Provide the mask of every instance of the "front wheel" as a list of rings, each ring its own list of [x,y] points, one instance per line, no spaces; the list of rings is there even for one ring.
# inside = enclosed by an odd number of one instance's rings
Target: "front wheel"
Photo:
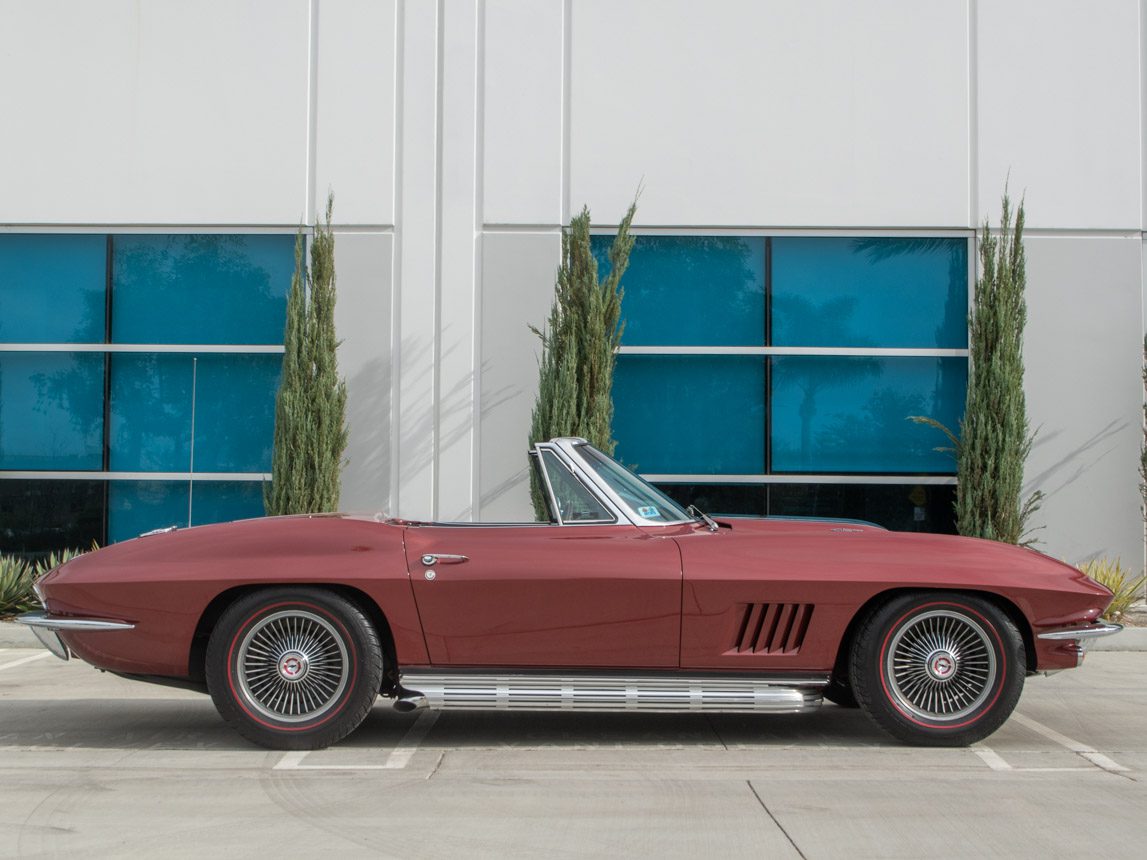
[[[971,744],[991,734],[1009,717],[1021,694],[1025,672],[1024,645],[1018,629],[1000,609],[982,598],[952,593],[924,593],[899,596],[875,611],[861,627],[852,650],[849,675],[858,703],[883,730],[908,743],[933,746],[959,746]]]
[[[208,688],[219,713],[250,741],[275,749],[310,750],[332,745],[355,729],[366,717],[380,689],[383,672],[382,652],[375,628],[357,607],[335,594],[314,588],[273,588],[246,595],[227,609],[213,631],[207,648],[206,677]]]

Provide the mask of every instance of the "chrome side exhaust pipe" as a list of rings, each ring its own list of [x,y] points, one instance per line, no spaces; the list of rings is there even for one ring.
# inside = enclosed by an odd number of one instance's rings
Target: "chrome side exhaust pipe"
[[[397,695],[393,701],[392,706],[395,710],[401,713],[408,713],[429,708],[429,702],[421,692],[399,689]]]

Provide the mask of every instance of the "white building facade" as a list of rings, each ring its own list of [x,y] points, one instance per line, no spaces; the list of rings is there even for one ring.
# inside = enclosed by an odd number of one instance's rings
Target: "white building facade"
[[[252,512],[268,465],[269,415],[295,227],[320,217],[328,190],[335,192],[340,366],[348,381],[350,437],[342,505],[443,521],[529,518],[525,451],[540,345],[528,328],[546,320],[564,227],[584,204],[609,234],[641,185],[619,376],[618,454],[655,480],[731,512],[883,517],[894,527],[944,528],[953,470],[907,413],[957,420],[968,344],[964,311],[974,280],[976,227],[997,218],[1004,185],[1026,200],[1029,320],[1025,349],[1029,414],[1038,431],[1026,483],[1043,491],[1041,549],[1073,562],[1107,554],[1140,568],[1145,550],[1136,470],[1143,433],[1142,361],[1147,212],[1144,133],[1147,5],[1133,0],[976,0],[784,3],[749,0],[232,0],[225,2],[0,2],[0,72],[3,76],[0,184],[0,528],[13,551],[23,551],[19,510],[43,505],[43,516],[87,516],[87,535],[117,540],[195,505],[210,519]],[[195,404],[202,426],[185,427]]]

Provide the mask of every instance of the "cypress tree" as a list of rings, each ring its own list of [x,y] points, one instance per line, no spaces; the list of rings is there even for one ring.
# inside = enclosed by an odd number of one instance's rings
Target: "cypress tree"
[[[629,231],[636,209],[635,199],[622,220],[609,252],[610,270],[604,279],[599,279],[596,260],[591,249],[590,212],[585,206],[562,235],[562,260],[557,275],[554,300],[545,330],[532,329],[542,341],[538,394],[533,411],[529,438],[530,444],[560,436],[580,436],[610,455],[616,444],[612,437],[612,382],[616,351],[623,329],[620,315],[623,292],[619,282],[627,267],[634,240]],[[544,518],[546,510],[541,488],[531,474],[531,496],[539,519]]]
[[[1039,509],[1043,494],[1039,491],[1022,500],[1024,465],[1033,440],[1026,412],[1022,347],[1026,315],[1026,275],[1023,243],[1024,210],[1022,201],[1013,219],[1010,200],[1005,190],[999,234],[994,236],[986,219],[980,246],[980,273],[969,320],[970,364],[965,410],[958,437],[933,419],[912,419],[941,428],[953,441],[957,462],[958,485],[955,506],[957,528],[960,534],[1017,544],[1026,536],[1029,517]]]
[[[277,395],[271,484],[264,492],[265,511],[270,515],[335,511],[338,507],[341,468],[347,441],[345,381],[338,377],[334,315],[336,297],[333,232],[330,226],[334,195],[328,197],[324,224],[315,224],[309,270],[305,265],[304,240],[301,228],[296,237],[295,268],[288,300],[284,342],[285,348],[281,381]]]

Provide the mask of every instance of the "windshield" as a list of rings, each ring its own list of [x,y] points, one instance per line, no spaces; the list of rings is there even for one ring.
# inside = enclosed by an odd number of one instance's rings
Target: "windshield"
[[[614,492],[639,516],[649,521],[670,522],[688,521],[694,519],[675,502],[648,483],[606,455],[589,445],[578,445],[577,451]]]

